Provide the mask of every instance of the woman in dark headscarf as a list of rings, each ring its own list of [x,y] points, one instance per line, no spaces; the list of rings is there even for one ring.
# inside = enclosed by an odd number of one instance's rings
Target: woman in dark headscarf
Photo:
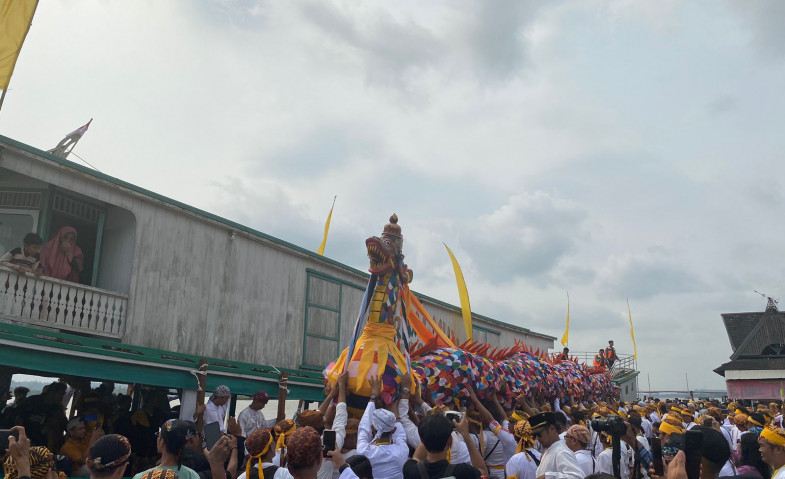
[[[103,436],[96,441],[90,449],[88,457],[85,464],[90,472],[91,479],[114,479],[122,477],[129,463],[131,454],[131,446],[128,440],[124,436],[112,434]]]
[[[79,273],[84,269],[84,259],[82,251],[80,247],[76,245],[77,233],[73,227],[65,226],[60,229],[56,235],[45,244],[40,253],[41,261],[45,275],[54,278],[74,282],[79,282]]]

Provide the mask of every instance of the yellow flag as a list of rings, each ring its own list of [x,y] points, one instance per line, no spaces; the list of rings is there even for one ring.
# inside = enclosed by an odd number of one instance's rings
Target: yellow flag
[[[566,327],[565,331],[561,339],[561,343],[563,347],[567,347],[568,341],[570,314],[569,293],[567,293],[567,308]]]
[[[460,301],[465,332],[468,340],[473,340],[472,319],[468,292],[460,266],[452,252],[446,244],[444,245],[451,259],[459,292]]]
[[[0,2],[0,90],[7,90],[14,68],[37,6],[39,0],[5,0]]]
[[[631,330],[631,336],[634,348],[634,354],[633,358],[637,361],[637,348],[634,335],[633,322],[632,323],[631,311],[629,303],[629,300],[627,299],[628,310],[630,326]]]
[[[331,220],[331,216],[333,212],[334,207],[337,196],[335,196],[329,213],[326,222],[324,230],[324,235],[323,240],[318,249],[318,254],[323,255],[326,244],[327,239]]]

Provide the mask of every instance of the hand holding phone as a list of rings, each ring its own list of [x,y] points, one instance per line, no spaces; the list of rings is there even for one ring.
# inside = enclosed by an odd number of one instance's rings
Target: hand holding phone
[[[327,453],[336,449],[336,430],[324,430],[322,438],[323,448],[323,457],[325,458],[329,457]]]

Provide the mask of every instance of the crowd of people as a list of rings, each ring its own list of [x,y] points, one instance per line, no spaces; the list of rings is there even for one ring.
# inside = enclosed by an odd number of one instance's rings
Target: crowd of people
[[[22,245],[7,252],[0,257],[0,265],[16,270],[20,274],[33,274],[37,277],[44,276],[72,282],[79,282],[79,276],[84,268],[84,256],[80,247],[76,244],[77,238],[77,230],[70,226],[64,226],[45,244],[41,237],[35,233],[27,233],[22,240]]]
[[[700,478],[737,477],[785,479],[785,434],[782,402],[751,404],[647,399],[633,404],[611,400],[594,403],[573,403],[568,397],[545,402],[542,398],[519,396],[512,408],[506,408],[492,397],[481,401],[473,390],[466,390],[465,399],[453,405],[432,404],[409,376],[402,378],[398,399],[387,405],[382,399],[382,380],[370,378],[370,398],[364,410],[352,399],[345,372],[333,388],[325,387],[326,398],[317,410],[301,410],[292,418],[266,418],[262,412],[270,399],[264,391],[253,395],[251,404],[236,417],[228,417],[229,387],[217,386],[206,405],[197,406],[192,420],[181,420],[162,392],[149,391],[139,409],[132,412],[130,396],[114,393],[114,385],[107,383],[78,395],[76,416],[67,420],[63,403],[70,389],[64,382],[54,382],[39,395],[27,397],[23,387],[14,391],[14,401],[2,411],[3,428],[12,426],[19,438],[10,437],[4,465],[6,479],[62,476],[112,478],[134,475],[135,479],[438,479],[446,476],[461,479],[570,479],[619,477],[623,479],[687,479],[684,448],[688,435],[701,434]],[[221,431],[212,444],[204,432],[210,427]]]

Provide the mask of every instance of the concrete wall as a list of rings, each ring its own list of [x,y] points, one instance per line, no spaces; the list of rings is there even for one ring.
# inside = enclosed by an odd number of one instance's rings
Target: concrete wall
[[[42,182],[79,193],[108,205],[104,253],[99,274],[99,284],[129,294],[129,315],[123,343],[254,363],[296,368],[305,363],[318,362],[320,366],[333,359],[351,334],[367,280],[361,273],[250,233],[243,232],[221,222],[47,160],[31,153],[10,147],[4,151],[2,167]],[[477,325],[498,332],[498,345],[511,346],[516,338],[541,349],[553,347],[553,339],[478,319]],[[423,300],[432,317],[446,321],[461,315],[459,310]],[[363,237],[358,242],[358,254],[364,255]],[[308,338],[304,338],[306,311],[308,315]],[[304,341],[308,342],[307,355],[302,354]]]

